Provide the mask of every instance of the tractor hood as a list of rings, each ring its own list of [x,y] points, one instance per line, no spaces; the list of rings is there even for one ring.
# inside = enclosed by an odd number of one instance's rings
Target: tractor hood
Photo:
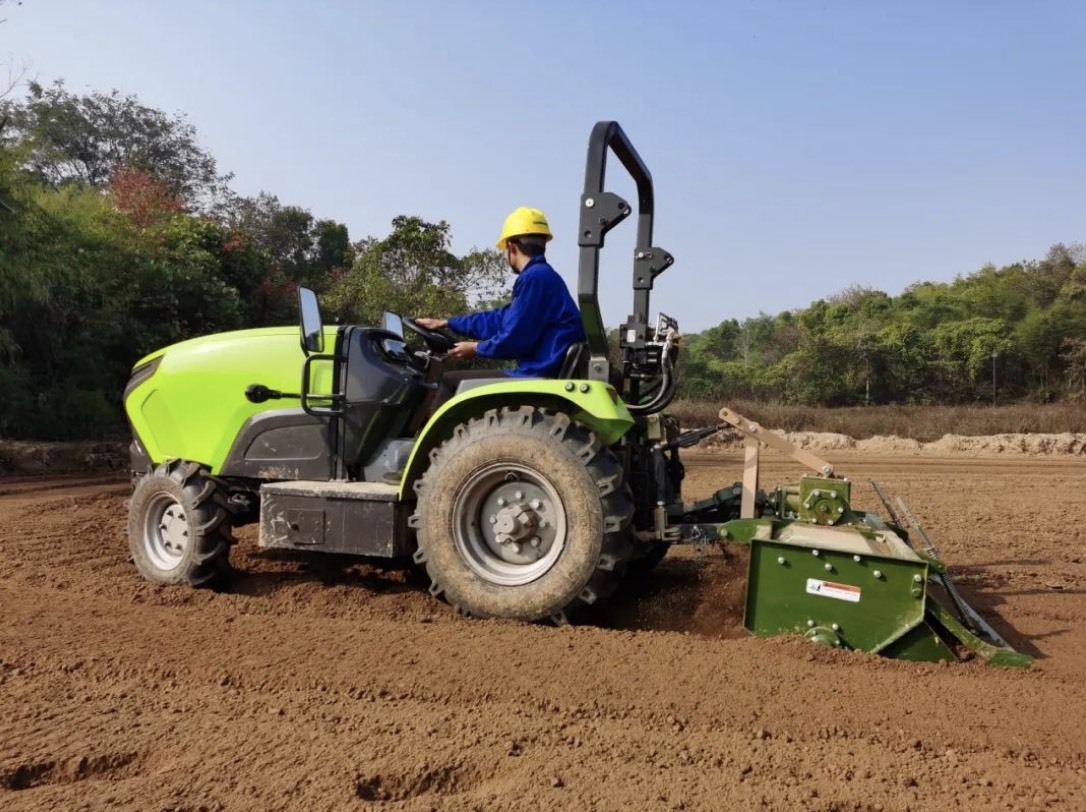
[[[226,344],[241,343],[255,339],[261,339],[285,335],[292,336],[297,344],[298,338],[298,326],[278,327],[254,328],[227,332],[193,338],[161,348],[139,359],[133,366],[134,371],[163,356],[168,353],[197,352],[209,347],[221,347]]]
[[[124,408],[135,434],[150,460],[183,459],[204,463],[216,472],[245,421],[262,412],[285,407],[284,401],[251,402],[246,396],[246,388],[255,384],[286,392],[297,392],[300,384],[300,371],[305,360],[297,326],[250,329],[200,337],[175,344],[145,356],[135,366],[124,396]],[[334,346],[339,327],[326,327],[327,346]],[[330,385],[330,380],[319,385]]]

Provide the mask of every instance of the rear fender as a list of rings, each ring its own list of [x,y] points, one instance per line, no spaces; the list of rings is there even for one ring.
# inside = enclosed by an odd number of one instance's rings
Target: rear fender
[[[635,421],[613,387],[598,381],[576,381],[545,379],[510,379],[506,381],[475,387],[453,397],[437,410],[420,432],[401,480],[399,496],[401,500],[412,498],[412,487],[428,466],[430,452],[451,436],[457,426],[482,415],[488,410],[527,405],[568,414],[571,419],[589,428],[605,446],[619,441]]]

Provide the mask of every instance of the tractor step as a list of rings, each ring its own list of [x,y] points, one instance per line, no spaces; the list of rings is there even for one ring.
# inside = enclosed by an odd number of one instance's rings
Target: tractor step
[[[399,486],[375,482],[328,481],[294,481],[266,484],[260,488],[260,530],[258,543],[260,547],[317,551],[388,558],[409,556],[413,550],[413,541],[406,527],[410,508],[399,500]]]

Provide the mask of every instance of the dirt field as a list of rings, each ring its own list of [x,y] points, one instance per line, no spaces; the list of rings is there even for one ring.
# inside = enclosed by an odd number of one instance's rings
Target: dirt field
[[[1030,671],[1002,669],[976,661],[958,665],[911,664],[815,647],[795,639],[749,639],[741,628],[742,572],[738,557],[682,551],[663,562],[654,590],[619,601],[591,627],[563,628],[459,620],[427,594],[418,576],[339,561],[291,559],[256,552],[249,528],[232,556],[240,575],[228,593],[151,586],[127,563],[123,527],[128,486],[118,480],[0,480],[0,810],[711,810],[755,808],[805,810],[1086,809],[1086,544],[1086,462],[1079,457],[946,457],[845,453],[830,458],[859,484],[853,502],[874,509],[869,476],[906,498],[957,573],[962,591],[1016,647],[1040,658]],[[738,477],[738,453],[688,455],[687,498],[698,498]],[[798,473],[775,461],[764,485]]]

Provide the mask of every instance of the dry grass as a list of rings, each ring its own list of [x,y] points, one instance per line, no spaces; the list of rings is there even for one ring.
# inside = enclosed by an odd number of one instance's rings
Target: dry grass
[[[1035,434],[1086,433],[1086,407],[1074,404],[1031,404],[1000,406],[898,406],[830,408],[780,405],[739,401],[727,404],[704,401],[677,401],[667,410],[679,418],[684,429],[717,423],[719,408],[724,405],[769,428],[781,431],[834,432],[861,439],[877,436],[895,436],[925,442],[936,441],[945,435],[984,436],[1012,433]]]

